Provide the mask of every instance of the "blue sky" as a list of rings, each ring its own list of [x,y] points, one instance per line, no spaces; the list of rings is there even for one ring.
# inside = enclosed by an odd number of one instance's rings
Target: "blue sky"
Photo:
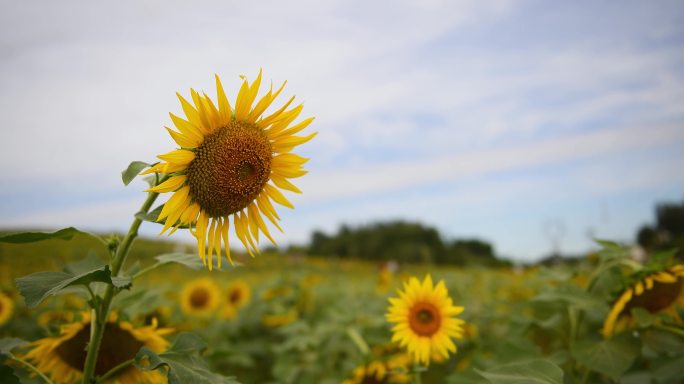
[[[283,244],[307,241],[312,230],[335,231],[341,223],[360,224],[389,219],[417,220],[436,227],[448,238],[477,237],[493,242],[499,253],[520,260],[538,259],[552,248],[548,226],[564,226],[559,248],[569,253],[590,250],[592,236],[631,241],[639,225],[652,221],[655,203],[684,199],[684,7],[679,1],[487,1],[421,1],[369,2],[361,1],[227,2],[121,1],[96,4],[84,1],[2,2],[0,16],[0,111],[3,117],[1,162],[0,227],[57,227],[73,225],[96,230],[125,230],[143,198],[142,181],[123,187],[118,174],[131,160],[154,161],[155,155],[169,151],[174,145],[162,126],[171,124],[167,112],[181,112],[174,92],[188,93],[190,86],[213,94],[213,73],[221,75],[229,93],[236,94],[241,73],[253,78],[261,67],[274,84],[288,79],[287,92],[305,103],[304,115],[317,117],[311,128],[320,134],[299,152],[310,158],[308,175],[296,181],[305,194],[292,197],[296,211],[281,210],[285,232],[276,238]],[[146,223],[141,233],[152,236],[160,228]],[[175,238],[190,241],[188,234]]]

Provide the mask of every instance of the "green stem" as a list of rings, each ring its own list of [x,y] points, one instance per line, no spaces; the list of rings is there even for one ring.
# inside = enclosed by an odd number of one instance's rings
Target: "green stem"
[[[11,354],[8,355],[11,359],[20,363],[27,367],[34,372],[43,379],[46,383],[50,384],[54,384],[52,381],[33,365],[30,363]]]
[[[421,384],[421,372],[423,371],[422,366],[421,366],[417,364],[413,366],[413,374],[412,376],[413,380],[412,380],[414,384]]]
[[[116,366],[110,370],[98,379],[98,383],[104,383],[106,380],[119,373],[123,370],[127,368],[131,365],[132,365],[135,360],[133,359],[129,359]]]
[[[654,324],[655,328],[661,329],[661,330],[675,334],[679,336],[684,337],[684,330],[676,327],[662,324]]]
[[[83,384],[92,384],[94,373],[96,366],[97,358],[101,343],[112,300],[116,293],[113,285],[107,285],[101,307],[97,310],[93,310],[93,314],[91,322],[91,335],[87,350],[87,354],[83,372]],[[119,246],[111,263],[112,276],[117,276],[123,266],[133,241],[138,236],[138,229],[143,221],[135,217],[128,232]],[[141,207],[140,212],[147,213],[158,196],[158,193],[149,193],[147,198]]]
[[[156,263],[152,265],[151,266],[141,270],[133,275],[134,276],[131,277],[133,281],[142,275],[157,268],[162,265],[164,264],[162,263]]]

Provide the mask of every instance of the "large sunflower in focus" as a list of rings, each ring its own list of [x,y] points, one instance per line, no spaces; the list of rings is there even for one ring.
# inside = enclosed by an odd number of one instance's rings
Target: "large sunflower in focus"
[[[609,314],[605,319],[602,331],[604,337],[608,337],[617,332],[624,330],[633,324],[632,308],[642,308],[651,313],[664,313],[677,322],[681,322],[678,312],[678,308],[684,308],[684,265],[679,264],[649,275],[627,288],[614,303]]]
[[[34,341],[30,345],[30,349],[23,357],[32,362],[38,370],[49,375],[54,383],[61,384],[79,383],[82,379],[82,372],[86,357],[86,346],[90,337],[90,316],[87,312],[83,317],[82,321],[62,326],[60,334],[54,337],[48,337]],[[139,349],[144,346],[159,354],[168,348],[168,341],[162,337],[173,330],[156,328],[156,324],[136,329],[132,324],[125,322],[116,322],[114,316],[106,324],[101,346],[95,369],[95,375],[100,376],[121,364],[135,357]],[[133,383],[150,384],[165,383],[166,379],[163,374],[157,371],[144,372],[130,365],[114,374],[106,383]]]
[[[386,317],[388,321],[396,324],[393,328],[392,342],[399,342],[402,347],[406,347],[409,354],[415,362],[427,365],[430,361],[430,357],[433,353],[447,358],[450,352],[456,352],[456,346],[450,338],[462,338],[464,320],[453,317],[463,312],[463,307],[454,306],[443,281],[441,281],[435,286],[430,275],[427,275],[422,283],[414,277],[404,284],[404,290],[399,292],[399,298],[389,298],[391,304]]]
[[[180,148],[159,156],[162,161],[144,172],[166,174],[168,179],[147,191],[172,194],[158,217],[158,221],[165,221],[162,233],[172,228],[171,233],[181,225],[194,226],[193,235],[198,239],[198,253],[203,262],[212,268],[213,253],[216,253],[220,268],[222,244],[225,248],[228,260],[232,262],[229,249],[229,229],[231,216],[235,233],[250,255],[258,251],[259,234],[262,233],[275,244],[263,219],[264,216],[277,228],[282,231],[278,223],[279,218],[272,202],[294,208],[280,190],[302,193],[289,179],[305,175],[302,165],[309,160],[290,152],[297,146],[311,140],[317,133],[301,136],[296,135],[312,122],[312,117],[293,124],[303,109],[301,104],[288,110],[295,97],[290,98],[283,106],[268,115],[263,114],[285,87],[285,82],[275,93],[272,88],[257,101],[262,71],[251,84],[244,78],[233,109],[227,98],[220,80],[216,75],[217,101],[216,105],[207,95],[190,90],[192,103],[177,94],[186,118],[170,114],[177,131],[167,128],[171,136]]]

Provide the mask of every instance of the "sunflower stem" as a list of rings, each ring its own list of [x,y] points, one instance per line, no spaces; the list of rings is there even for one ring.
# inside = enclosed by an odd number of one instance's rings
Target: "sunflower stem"
[[[104,331],[112,300],[116,293],[114,285],[107,285],[101,305],[98,309],[93,310],[93,315],[91,321],[91,331],[90,340],[87,347],[87,354],[83,372],[83,384],[89,384],[94,383],[94,374],[98,355]],[[111,268],[112,276],[118,276],[125,261],[133,241],[137,236],[142,220],[136,217],[133,221],[128,232],[121,243],[117,248],[111,263]],[[140,212],[147,213],[158,196],[158,193],[151,192],[141,207]],[[159,183],[163,182],[167,177],[162,177],[159,181]]]
[[[9,358],[22,364],[28,368],[42,378],[46,383],[50,384],[54,384],[52,380],[51,380],[44,374],[39,370],[35,366],[28,362],[11,354],[9,354]]]
[[[412,375],[414,384],[421,384],[421,372],[426,369],[424,369],[421,365],[417,364],[416,363],[413,367],[413,375]]]
[[[130,366],[134,363],[135,359],[129,359],[116,366],[100,377],[97,382],[99,383],[103,383],[108,379],[112,377]]]
[[[682,337],[684,337],[684,330],[676,327],[663,324],[654,324],[655,327],[664,331],[672,333]]]

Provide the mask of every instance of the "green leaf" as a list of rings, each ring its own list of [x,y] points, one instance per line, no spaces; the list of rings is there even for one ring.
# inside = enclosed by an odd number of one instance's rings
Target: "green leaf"
[[[27,306],[34,307],[48,297],[62,293],[65,289],[71,286],[84,285],[88,285],[94,282],[99,282],[113,285],[118,288],[129,288],[131,284],[131,277],[112,277],[109,266],[105,265],[103,268],[99,268],[82,274],[76,275],[64,272],[40,272],[16,279],[16,284],[24,298]]]
[[[134,365],[138,368],[145,371],[153,370],[161,368],[165,366],[168,368],[167,372],[168,384],[196,383],[199,384],[239,384],[233,379],[211,372],[205,361],[198,355],[202,350],[206,348],[206,343],[197,335],[190,333],[183,333],[178,336],[176,340],[169,350],[158,355],[146,347],[142,347],[136,355]]]
[[[592,340],[581,340],[574,344],[571,349],[571,353],[572,357],[582,364],[594,371],[604,374],[616,380],[629,369],[639,354],[641,349],[639,340],[633,337],[628,333],[623,333],[610,339],[598,341]]]
[[[14,370],[9,366],[4,364],[0,364],[0,383],[7,384],[21,384],[21,382],[18,377],[14,374]]]
[[[138,161],[132,161],[129,165],[122,173],[122,180],[124,185],[128,185],[142,170],[150,166],[150,164],[144,162]]]
[[[51,239],[69,240],[78,234],[86,235],[94,237],[101,241],[103,241],[100,237],[94,234],[82,231],[73,227],[69,227],[53,232],[22,232],[9,234],[0,236],[0,242],[9,243],[16,243],[14,244],[36,242]]]
[[[148,212],[136,212],[135,217],[141,220],[149,222],[157,223],[157,219],[162,210],[164,206],[164,204],[163,204]]]
[[[11,350],[19,346],[27,344],[28,342],[24,340],[17,338],[9,337],[11,338],[4,338],[0,339],[0,354],[5,355],[11,355]]]
[[[543,292],[532,299],[532,301],[551,302],[560,302],[568,304],[584,310],[591,311],[589,310],[607,309],[606,304],[598,298],[588,293],[579,287],[568,285],[564,285],[555,290]]]
[[[201,260],[197,254],[177,253],[171,253],[167,254],[163,254],[155,257],[155,258],[159,263],[161,265],[169,263],[176,263],[184,265],[192,269],[199,270],[203,269],[204,267]]]
[[[594,239],[594,241],[600,245],[605,249],[610,250],[621,250],[622,246],[620,244],[610,240],[598,239]]]
[[[555,384],[563,384],[563,370],[550,361],[542,359],[535,359],[513,363],[493,368],[483,371],[475,369],[476,372],[493,384]]]

